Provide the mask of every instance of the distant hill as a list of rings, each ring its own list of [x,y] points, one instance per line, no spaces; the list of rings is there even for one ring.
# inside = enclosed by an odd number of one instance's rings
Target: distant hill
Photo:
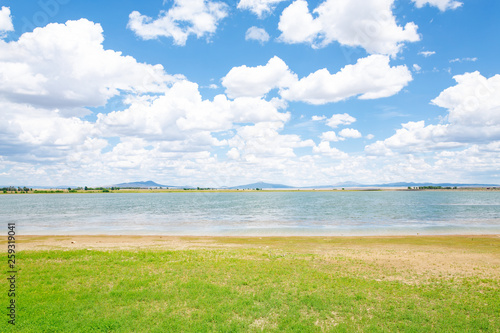
[[[243,185],[228,187],[224,186],[219,189],[288,189],[292,188],[311,189],[347,188],[388,188],[392,187],[396,188],[417,187],[431,186],[438,187],[475,187],[479,188],[494,187],[500,187],[500,184],[481,184],[449,183],[411,182],[400,182],[377,184],[372,184],[368,185],[350,181],[349,181],[328,185],[306,186],[298,187],[290,186],[282,184],[278,184],[259,182]],[[197,187],[189,186],[181,186],[165,185],[159,184],[151,180],[146,181],[131,182],[102,186],[108,188],[112,187],[125,188],[161,188],[194,189]],[[80,186],[28,186],[26,187],[38,189],[59,189],[76,188]]]
[[[135,182],[123,183],[112,185],[113,187],[128,188],[160,188],[158,187],[167,188],[165,187],[172,188],[176,188],[176,186],[164,185],[159,184],[153,181],[149,180],[150,181],[143,181]]]
[[[350,181],[345,181],[347,182],[338,183],[333,186],[338,187],[355,187],[364,186],[364,185],[359,183]]]
[[[500,185],[490,184],[473,184],[451,183],[429,183],[421,182],[423,183],[405,182],[398,182],[396,183],[390,183],[375,185],[371,185],[369,186],[380,187],[413,187],[430,186],[453,187],[487,187],[498,186]]]
[[[331,185],[307,186],[301,188],[325,189],[332,188],[339,188],[343,187],[348,188],[389,188],[394,187],[394,188],[417,187],[433,186],[436,187],[484,187],[500,187],[500,185],[496,184],[475,184],[453,183],[436,183],[424,182],[420,183],[410,182],[397,182],[393,183],[373,184],[362,184],[354,182],[347,181],[347,182],[338,183]]]
[[[265,188],[269,189],[270,188],[275,188],[273,189],[282,188],[293,188],[293,187],[281,184],[274,184],[262,182],[258,182],[256,183],[249,184],[245,185],[241,185],[232,187],[229,187],[229,189],[252,189],[261,188],[259,189]]]
[[[306,187],[304,188],[313,188],[317,189],[346,187],[347,188],[363,188],[367,187],[380,188],[388,188],[392,187],[396,188],[411,187],[425,187],[423,186],[447,187],[495,187],[500,185],[490,184],[473,184],[451,183],[436,183],[424,182],[420,183],[410,182],[397,182],[393,183],[373,184],[367,185],[354,182],[347,181],[347,182],[338,183],[333,185],[326,185]]]
[[[325,189],[331,188],[348,187],[363,187],[368,186],[362,184],[350,181],[346,181],[346,182],[337,183],[332,185],[326,185],[314,186],[303,187],[301,188],[306,188]]]

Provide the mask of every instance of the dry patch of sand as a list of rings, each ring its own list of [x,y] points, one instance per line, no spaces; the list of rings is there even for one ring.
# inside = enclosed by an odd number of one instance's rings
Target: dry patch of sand
[[[49,250],[54,249],[65,250],[82,249],[109,250],[113,249],[118,250],[148,249],[179,250],[191,249],[203,247],[213,242],[208,238],[199,238],[166,236],[144,236],[122,235],[78,235],[74,236],[17,236],[17,247],[18,251],[27,250]]]

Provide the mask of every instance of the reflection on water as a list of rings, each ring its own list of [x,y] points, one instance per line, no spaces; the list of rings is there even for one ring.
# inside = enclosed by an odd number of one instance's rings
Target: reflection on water
[[[396,234],[475,234],[500,233],[500,192],[449,191],[399,192],[390,191],[372,192],[251,192],[229,193],[133,193],[7,195],[0,196],[0,218],[6,223],[15,221],[20,234],[128,234],[215,235],[373,235]]]

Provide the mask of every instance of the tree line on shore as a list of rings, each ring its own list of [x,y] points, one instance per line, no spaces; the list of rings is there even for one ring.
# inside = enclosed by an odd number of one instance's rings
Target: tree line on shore
[[[408,186],[408,190],[420,190],[435,189],[439,190],[440,189],[458,189],[458,187],[456,186],[453,187],[449,186],[445,187],[441,186],[422,186],[414,187]]]
[[[18,192],[22,193],[26,193],[33,190],[34,189],[23,186],[25,187],[18,187],[11,186],[7,187],[4,187],[0,189],[3,193],[12,192],[16,193]]]

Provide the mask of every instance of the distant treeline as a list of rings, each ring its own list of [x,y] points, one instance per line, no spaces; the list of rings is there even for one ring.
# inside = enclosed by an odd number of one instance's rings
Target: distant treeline
[[[62,190],[36,190],[32,192],[37,193],[43,194],[46,193],[64,193],[64,191]]]
[[[119,187],[103,188],[105,187],[90,188],[86,186],[84,188],[80,187],[74,188],[67,188],[67,190],[59,189],[38,189],[32,190],[34,188],[9,186],[10,187],[6,187],[0,188],[0,191],[4,193],[30,193],[28,192],[37,193],[62,193],[66,192],[72,193],[76,193],[83,190],[88,191],[99,191],[108,192],[111,190],[119,190]]]
[[[0,189],[3,193],[12,192],[19,192],[23,193],[26,192],[33,191],[33,189],[25,187],[17,187],[12,186],[8,187],[5,187]]]
[[[416,189],[420,190],[433,189],[457,189],[458,187],[456,186],[452,187],[434,186],[428,186],[410,187],[409,185],[408,189]]]

